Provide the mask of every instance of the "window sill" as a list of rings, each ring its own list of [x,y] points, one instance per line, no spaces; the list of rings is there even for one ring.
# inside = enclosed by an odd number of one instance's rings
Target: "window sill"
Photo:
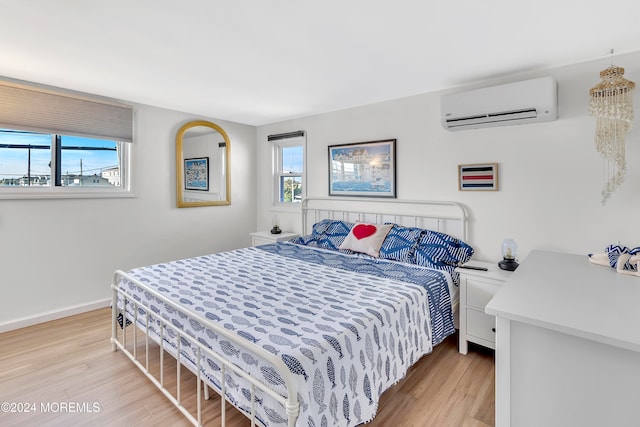
[[[103,190],[71,189],[67,188],[61,189],[41,189],[25,191],[24,189],[4,188],[0,188],[0,200],[33,199],[92,199],[115,198],[135,198],[136,194],[130,191],[120,190]]]
[[[278,202],[273,204],[272,208],[270,210],[273,212],[300,212],[301,210],[302,203],[280,203]]]

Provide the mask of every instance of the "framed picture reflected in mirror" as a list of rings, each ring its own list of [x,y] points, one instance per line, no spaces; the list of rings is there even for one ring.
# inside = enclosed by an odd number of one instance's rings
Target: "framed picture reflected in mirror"
[[[184,159],[184,174],[185,190],[194,190],[209,191],[209,157],[201,157],[199,158],[194,158]]]

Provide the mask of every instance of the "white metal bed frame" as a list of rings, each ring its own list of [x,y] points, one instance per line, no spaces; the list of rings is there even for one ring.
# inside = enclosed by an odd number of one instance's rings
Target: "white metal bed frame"
[[[463,204],[451,201],[437,201],[385,199],[351,198],[337,198],[307,198],[302,201],[302,226],[303,234],[310,234],[312,225],[325,218],[356,222],[384,223],[388,222],[410,227],[416,227],[429,229],[446,233],[465,241],[467,236],[467,211]]]
[[[225,372],[230,370],[241,376],[251,384],[251,401],[250,414],[245,414],[250,418],[252,427],[259,423],[254,410],[256,389],[271,396],[283,405],[288,417],[288,427],[294,427],[299,413],[295,377],[280,358],[234,333],[210,321],[187,310],[148,287],[123,271],[118,270],[114,274],[112,289],[112,351],[121,350],[184,415],[193,425],[202,426],[202,397],[209,400],[208,387],[216,388],[203,373],[206,369],[203,360],[207,357],[213,359],[222,368],[216,375],[207,370],[207,375],[215,375],[221,386],[221,426],[226,426]],[[372,222],[376,223],[391,222],[406,226],[412,226],[444,232],[465,240],[467,233],[467,215],[465,207],[458,202],[354,198],[309,198],[302,201],[302,234],[309,234],[314,223],[326,218],[357,222]],[[121,278],[125,278],[179,312],[185,315],[187,319],[193,319],[236,345],[270,363],[275,367],[284,381],[288,396],[282,396],[229,361],[224,356],[211,350],[184,332],[176,328],[119,285]],[[181,369],[183,365],[196,376],[196,403],[195,416],[183,404],[181,385]],[[152,320],[160,324],[159,343],[152,338],[160,347],[159,379],[150,371],[149,356],[150,324]],[[164,355],[165,351],[176,359],[176,392],[174,396],[164,383]],[[197,349],[194,368],[183,364],[181,350],[181,340],[185,340]],[[134,325],[132,351],[128,348],[126,331],[127,319]],[[175,349],[165,346],[167,328],[175,333]],[[138,354],[138,328],[143,335],[145,349],[143,357]],[[122,323],[122,334],[118,332],[120,314]],[[138,315],[141,308],[146,313],[141,320]]]

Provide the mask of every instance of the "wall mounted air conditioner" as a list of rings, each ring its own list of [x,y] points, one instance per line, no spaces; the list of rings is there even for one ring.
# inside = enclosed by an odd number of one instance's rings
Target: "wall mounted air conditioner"
[[[557,85],[555,79],[551,77],[539,78],[445,95],[441,96],[441,123],[444,128],[451,131],[539,122],[556,120],[558,116],[557,111]]]

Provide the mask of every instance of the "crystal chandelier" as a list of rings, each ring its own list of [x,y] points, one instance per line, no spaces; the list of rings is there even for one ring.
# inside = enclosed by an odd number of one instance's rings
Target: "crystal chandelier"
[[[604,205],[613,192],[621,185],[624,180],[626,169],[624,138],[626,133],[631,129],[633,118],[633,110],[632,97],[635,83],[624,78],[624,68],[611,66],[600,72],[601,82],[590,89],[590,114],[596,117],[595,145],[597,150],[603,157],[605,162],[604,171],[606,181],[602,191],[602,204]]]

